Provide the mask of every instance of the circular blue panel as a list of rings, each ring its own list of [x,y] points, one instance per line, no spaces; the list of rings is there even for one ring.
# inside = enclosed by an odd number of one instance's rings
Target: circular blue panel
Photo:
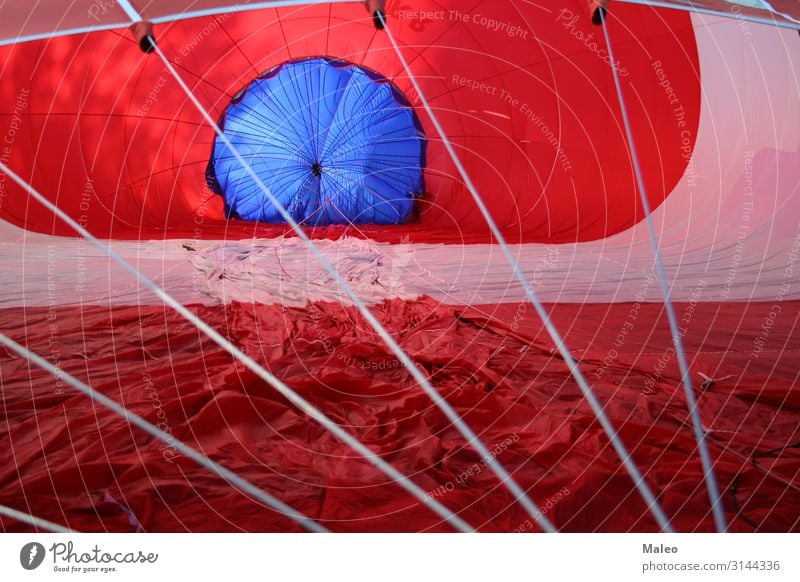
[[[355,224],[398,224],[406,221],[412,210],[415,197],[423,192],[426,139],[413,109],[396,87],[382,76],[354,65],[330,58],[314,58],[287,62],[261,75],[235,97],[223,116],[221,125],[225,134],[255,173],[296,221],[310,225]],[[231,152],[223,141],[217,136],[208,170],[208,182],[215,192],[225,197],[229,218],[275,223],[285,221],[263,190]]]

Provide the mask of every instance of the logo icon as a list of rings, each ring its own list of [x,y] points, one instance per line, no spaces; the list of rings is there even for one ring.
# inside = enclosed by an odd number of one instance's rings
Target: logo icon
[[[23,546],[22,550],[20,552],[20,562],[23,568],[27,570],[33,570],[39,567],[42,563],[45,557],[45,547],[41,544],[34,541]]]

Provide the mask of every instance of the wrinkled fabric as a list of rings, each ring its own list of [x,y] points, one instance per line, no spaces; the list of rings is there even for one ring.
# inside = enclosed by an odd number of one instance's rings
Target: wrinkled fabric
[[[303,414],[170,310],[141,307],[7,309],[0,312],[2,330],[123,405],[335,531],[450,531],[440,519]],[[456,309],[425,299],[416,302],[390,301],[375,307],[377,316],[504,465],[562,531],[656,531],[656,525],[531,308],[522,304]],[[0,502],[82,531],[297,531],[297,525],[248,498],[194,463],[19,358],[0,351],[2,410],[0,417]],[[194,307],[196,313],[473,526],[484,532],[538,531],[529,518],[353,309],[334,303],[315,303],[304,309],[234,303],[226,306]],[[800,502],[798,490],[800,401],[796,388],[799,302],[786,302],[764,338],[771,304],[677,304],[678,315],[686,321],[684,336],[702,418],[732,531],[797,531]],[[552,315],[628,448],[678,531],[712,531],[713,523],[663,308],[657,304],[551,306]],[[28,526],[3,518],[2,531],[28,531]]]

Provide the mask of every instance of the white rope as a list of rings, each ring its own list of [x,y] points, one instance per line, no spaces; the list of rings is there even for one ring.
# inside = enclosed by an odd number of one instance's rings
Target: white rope
[[[22,187],[35,199],[54,213],[75,231],[108,256],[164,302],[260,378],[275,388],[279,393],[366,459],[370,463],[431,509],[456,529],[463,532],[470,532],[474,530],[453,512],[434,499],[402,473],[387,463],[301,396],[273,375],[153,282],[109,247],[88,232],[66,213],[52,203],[18,175],[0,161],[0,170],[4,172],[15,182]]]
[[[639,470],[633,462],[630,454],[618,435],[616,430],[584,377],[570,351],[549,317],[545,309],[512,253],[501,232],[488,210],[471,178],[459,158],[411,69],[385,19],[381,17],[385,32],[396,53],[424,108],[428,114],[448,153],[502,250],[516,277],[522,286],[568,367],[626,469],[632,478],[636,487],[662,530],[668,532],[672,531],[669,521]]]
[[[671,290],[662,259],[658,237],[652,218],[650,205],[647,197],[645,184],[624,97],[611,42],[606,17],[601,19],[615,85],[634,169],[637,184],[652,247],[659,281],[662,292],[677,360],[679,365],[693,429],[703,470],[703,477],[708,493],[717,530],[722,533],[728,529],[721,498],[713,470],[713,465],[706,440],[707,436],[703,429],[689,368],[674,307],[671,300]]]
[[[0,514],[16,520],[36,527],[37,529],[53,533],[77,533],[76,531],[66,527],[15,509],[0,504]]]
[[[231,485],[253,498],[259,500],[269,507],[291,519],[309,531],[325,534],[328,530],[315,521],[212,460],[198,451],[163,431],[141,417],[82,382],[28,349],[0,333],[0,343],[24,358],[47,371],[58,379],[65,382],[97,403],[125,419],[129,423],[139,428],[153,437],[172,446],[184,455],[210,471],[216,473]]]
[[[555,528],[509,473],[496,459],[475,433],[433,386],[355,292],[345,281],[335,268],[247,163],[181,77],[161,49],[155,45],[155,51],[163,61],[169,71],[210,126],[279,213],[286,222],[306,245],[309,250],[335,281],[338,287],[345,293],[365,319],[422,388],[429,397],[467,441],[480,455],[490,469],[510,491],[542,529],[548,532],[556,532]],[[125,0],[120,0],[121,5],[131,5]]]

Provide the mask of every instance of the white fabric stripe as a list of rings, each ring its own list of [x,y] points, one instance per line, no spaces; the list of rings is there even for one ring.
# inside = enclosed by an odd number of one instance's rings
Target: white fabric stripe
[[[112,241],[108,245],[183,304],[214,305],[240,301],[301,307],[316,301],[334,301],[352,305],[348,297],[332,286],[325,270],[314,265],[306,249],[294,239],[249,239],[245,241],[154,241],[139,243]],[[512,285],[513,273],[494,245],[387,244],[351,239],[317,241],[318,248],[335,266],[371,262],[371,269],[352,273],[349,283],[365,304],[372,305],[388,299],[414,300],[426,295],[444,304],[456,306],[523,302],[526,297],[518,285]],[[123,270],[106,256],[78,240],[26,234],[0,222],[0,232],[25,243],[0,242],[0,283],[5,291],[0,296],[0,308],[66,305],[110,305],[159,304],[157,297],[142,293],[140,284],[122,276]],[[586,245],[551,246],[530,244],[510,246],[527,278],[532,279],[541,300],[550,303],[658,302],[653,284],[652,259],[626,256],[632,249],[604,253]],[[765,263],[742,261],[733,287],[727,287],[728,266],[734,263],[735,245],[731,244],[709,255],[686,255],[684,265],[666,265],[668,278],[673,284],[672,299],[677,302],[773,301],[784,283],[782,271],[791,248],[779,243]],[[785,300],[800,300],[800,287],[794,286],[784,296]],[[276,256],[290,277],[280,277]],[[722,267],[715,271],[706,268],[706,264]],[[249,255],[247,262],[239,259],[243,252]]]
[[[685,174],[664,203],[653,212],[674,301],[698,302],[800,300],[800,288],[785,277],[800,244],[800,193],[792,188],[800,181],[800,47],[796,32],[754,25],[743,30],[741,22],[713,17],[693,17],[701,72],[702,106],[694,151]],[[178,240],[108,243],[114,250],[154,279],[183,303],[215,304],[246,296],[257,302],[299,305],[318,300],[350,302],[339,291],[261,277],[256,266],[275,267],[268,259],[278,255],[297,281],[326,277],[294,239],[250,240],[240,242]],[[70,304],[122,305],[158,303],[107,257],[82,240],[36,234],[0,221],[0,307]],[[319,241],[316,246],[333,261],[351,252],[379,254],[382,264],[375,268],[386,289],[353,281],[363,302],[370,304],[387,298],[414,299],[423,294],[450,305],[510,303],[525,300],[505,259],[494,245],[387,244],[370,242],[370,251],[352,241]],[[630,229],[602,240],[559,245],[525,244],[510,247],[543,301],[581,303],[649,302],[658,300],[653,277],[649,235],[643,222]],[[244,247],[256,254],[250,271],[233,257]],[[753,182],[755,207],[746,217],[745,179]],[[213,267],[234,275],[222,285],[210,278]],[[198,251],[190,254],[181,246],[185,243]],[[749,220],[747,232],[742,231],[744,217]],[[58,287],[57,295],[48,290],[48,284]]]
[[[173,436],[168,434],[116,402],[110,399],[21,345],[0,332],[0,343],[22,357],[45,370],[57,378],[65,382],[97,403],[113,412],[151,436],[177,449],[184,455],[210,471],[218,475],[232,486],[292,520],[311,532],[324,533],[328,530],[315,521],[202,454]]]
[[[33,526],[40,530],[53,533],[78,533],[69,528],[17,510],[0,504],[0,515],[2,515]]]

